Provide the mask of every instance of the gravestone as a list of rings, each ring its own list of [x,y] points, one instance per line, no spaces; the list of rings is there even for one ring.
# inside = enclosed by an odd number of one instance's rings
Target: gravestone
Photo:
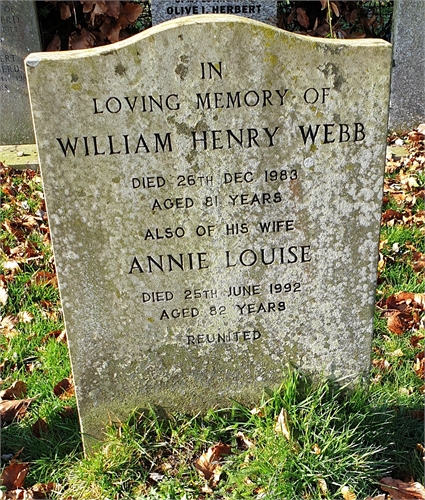
[[[34,143],[34,135],[24,67],[24,59],[31,52],[41,51],[35,5],[33,1],[7,0],[0,0],[0,101],[1,109],[0,132],[0,144],[23,144]]]
[[[425,121],[425,29],[425,4],[420,0],[416,1],[408,0],[396,0],[394,4],[393,27],[393,63],[391,85],[391,96],[389,120],[389,129],[401,132],[406,131],[416,127]]]
[[[253,19],[274,25],[276,24],[277,4],[276,0],[152,0],[151,4],[152,24],[155,25],[176,18],[186,16],[202,14],[229,14],[238,15]]]
[[[155,406],[196,412],[217,405],[229,405],[231,398],[249,404],[258,400],[264,387],[279,385],[285,362],[308,372],[353,381],[369,369],[385,152],[391,45],[381,40],[342,41],[306,38],[242,17],[209,15],[188,17],[164,23],[120,43],[88,51],[31,54],[26,63],[34,121],[80,416],[87,447],[110,418],[123,418],[135,407]]]

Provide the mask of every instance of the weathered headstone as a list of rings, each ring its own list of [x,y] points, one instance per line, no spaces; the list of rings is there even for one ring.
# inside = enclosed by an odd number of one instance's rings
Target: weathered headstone
[[[83,432],[97,437],[109,416],[123,417],[133,408],[149,404],[195,412],[216,405],[228,405],[230,398],[249,403],[259,399],[262,388],[279,384],[284,363],[291,363],[307,372],[354,380],[369,368],[385,150],[391,47],[382,40],[336,41],[302,37],[241,17],[204,15],[169,21],[116,45],[88,51],[33,54],[26,61],[34,121]]]
[[[206,14],[229,14],[238,15],[253,19],[274,25],[276,24],[277,4],[276,0],[152,0],[151,4],[152,24],[155,25],[176,18],[193,15]]]
[[[399,131],[405,131],[414,128],[425,121],[425,14],[425,3],[421,0],[396,0],[394,4],[393,29],[393,63],[391,85],[391,96],[389,120],[389,129]]]
[[[35,5],[33,1],[7,0],[0,0],[0,108],[1,112],[0,127],[0,144],[23,144],[34,143],[34,135],[24,67],[24,59],[31,52],[41,51]]]

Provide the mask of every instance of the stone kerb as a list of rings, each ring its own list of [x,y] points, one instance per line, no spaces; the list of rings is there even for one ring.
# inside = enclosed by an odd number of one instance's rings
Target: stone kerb
[[[369,368],[385,151],[391,46],[382,40],[340,41],[309,39],[243,17],[207,15],[172,20],[112,46],[74,52],[33,54],[25,60],[33,115],[82,428],[90,447],[89,435],[98,437],[111,415],[123,419],[133,408],[151,405],[194,412],[235,400],[248,403],[258,402],[262,389],[279,383],[286,362],[307,372],[354,380]]]

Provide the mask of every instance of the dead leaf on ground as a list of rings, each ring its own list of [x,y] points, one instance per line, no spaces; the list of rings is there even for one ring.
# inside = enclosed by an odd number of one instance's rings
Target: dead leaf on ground
[[[21,398],[25,395],[27,391],[27,387],[24,381],[16,380],[8,389],[1,391],[0,392],[0,399],[3,400],[12,400],[17,398]]]
[[[289,428],[289,420],[288,413],[286,409],[282,409],[278,417],[277,417],[274,429],[276,433],[281,434],[283,434],[285,438],[290,442],[291,438]]]
[[[3,269],[10,272],[13,275],[21,271],[21,269],[18,262],[15,260],[8,260],[4,262],[3,263]]]
[[[17,316],[18,320],[22,323],[30,323],[34,318],[33,314],[27,311],[20,311]]]
[[[425,267],[425,255],[419,252],[415,251],[413,252],[412,253],[412,267],[414,271],[418,273],[423,271]]]
[[[46,49],[46,53],[48,51],[59,51],[61,47],[61,41],[60,37],[56,34],[55,34],[52,40],[49,44]]]
[[[412,335],[409,340],[410,343],[413,348],[420,347],[419,344],[419,342],[425,338],[425,335],[421,333],[417,335]]]
[[[337,4],[334,2],[330,2],[330,5],[332,10],[337,17],[341,16],[340,15],[340,14]]]
[[[372,366],[382,371],[390,371],[392,368],[391,364],[385,359],[383,358],[379,359],[376,359],[372,360]]]
[[[383,309],[383,315],[387,317],[387,326],[390,331],[397,335],[401,335],[408,330],[414,329],[419,327],[420,316],[425,309],[425,294],[421,293],[399,292],[385,299],[380,300],[377,305]]]
[[[37,285],[52,285],[57,288],[57,278],[56,273],[52,272],[48,272],[40,270],[34,276],[31,280],[31,282]]]
[[[6,400],[0,402],[0,419],[2,423],[7,424],[12,422],[15,420],[19,420],[23,418],[26,413],[29,406],[35,398],[26,398],[28,399],[16,400]]]
[[[71,377],[68,377],[59,382],[54,388],[53,391],[56,396],[63,400],[67,399],[73,396],[75,391],[74,390],[74,385],[73,381]]]
[[[298,23],[303,27],[307,29],[310,23],[310,21],[305,9],[301,8],[297,8],[296,10],[297,18]]]
[[[45,419],[39,418],[32,426],[31,428],[33,433],[35,437],[40,438],[41,438],[42,435],[47,433],[48,429],[48,427],[47,423]]]
[[[413,368],[416,374],[419,378],[424,379],[425,375],[425,362],[424,351],[422,351],[416,355]]]
[[[328,492],[328,489],[326,481],[322,478],[319,478],[318,480],[318,484],[321,494],[327,496]]]
[[[10,338],[20,334],[19,333],[14,327],[18,322],[18,318],[15,316],[10,315],[6,315],[1,321],[0,326],[0,333],[4,335],[6,338]]]
[[[231,446],[221,442],[211,447],[198,458],[195,462],[195,467],[198,471],[207,481],[212,478],[216,470],[219,465],[220,460],[222,456],[231,454]]]
[[[29,463],[25,462],[22,463],[18,462],[14,462],[5,467],[0,478],[3,486],[4,486],[9,490],[14,490],[22,488],[26,476],[29,470]]]
[[[380,485],[381,489],[391,495],[392,500],[425,500],[425,488],[420,483],[416,482],[404,482],[400,480],[389,477],[385,477],[380,480]]]
[[[94,35],[87,30],[83,28],[80,33],[74,32],[70,35],[68,45],[69,50],[73,50],[86,49],[94,47],[96,40]]]
[[[143,6],[140,5],[127,3],[122,6],[121,12],[119,16],[118,23],[122,28],[126,28],[129,24],[134,24],[143,11]]]
[[[344,499],[345,500],[356,500],[356,495],[353,491],[352,492],[348,486],[343,486],[341,489],[341,493]]]
[[[65,406],[59,414],[62,418],[68,418],[72,417],[75,413],[75,408],[74,408],[70,406]]]
[[[56,485],[55,483],[51,482],[44,484],[38,483],[31,487],[28,491],[32,496],[32,498],[36,499],[40,499],[40,500],[48,498],[49,494],[55,489]]]
[[[239,448],[244,449],[249,449],[255,447],[255,444],[247,438],[246,437],[243,432],[239,431],[238,430],[237,436],[237,440]]]
[[[264,409],[262,408],[256,408],[256,407],[252,409],[251,408],[250,412],[252,415],[256,415],[261,418],[263,418],[265,415]]]
[[[317,455],[320,455],[321,454],[321,450],[318,444],[316,443],[315,443],[312,448],[313,453]]]
[[[1,281],[0,284],[0,305],[4,305],[3,306],[7,303],[8,298],[8,294],[7,287],[3,281]]]
[[[59,329],[51,332],[50,332],[43,337],[41,342],[43,343],[50,339],[51,338],[55,338],[57,342],[62,342],[66,343],[67,341],[66,330],[64,330]]]

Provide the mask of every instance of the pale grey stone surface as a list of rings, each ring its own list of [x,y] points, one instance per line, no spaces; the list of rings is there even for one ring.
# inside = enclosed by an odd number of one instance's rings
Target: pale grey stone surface
[[[0,144],[21,144],[34,143],[34,135],[25,74],[24,59],[31,52],[41,51],[35,3],[31,1],[9,0],[0,0],[0,111],[1,115],[0,124]]]
[[[170,21],[112,46],[82,51],[34,54],[26,62],[35,127],[83,432],[97,437],[108,418],[124,418],[132,408],[150,405],[195,412],[216,405],[227,406],[232,398],[249,404],[259,400],[263,387],[279,385],[285,362],[308,372],[353,380],[369,368],[385,151],[391,46],[382,40],[334,41],[298,36],[242,17],[205,15]]]
[[[421,0],[396,0],[394,6],[393,37],[393,63],[391,85],[391,96],[389,120],[389,129],[397,131],[405,131],[414,128],[425,121],[425,3]]]
[[[274,25],[276,24],[277,4],[276,0],[151,0],[152,25],[155,25],[176,18],[193,15],[204,14],[229,14],[238,15]]]

